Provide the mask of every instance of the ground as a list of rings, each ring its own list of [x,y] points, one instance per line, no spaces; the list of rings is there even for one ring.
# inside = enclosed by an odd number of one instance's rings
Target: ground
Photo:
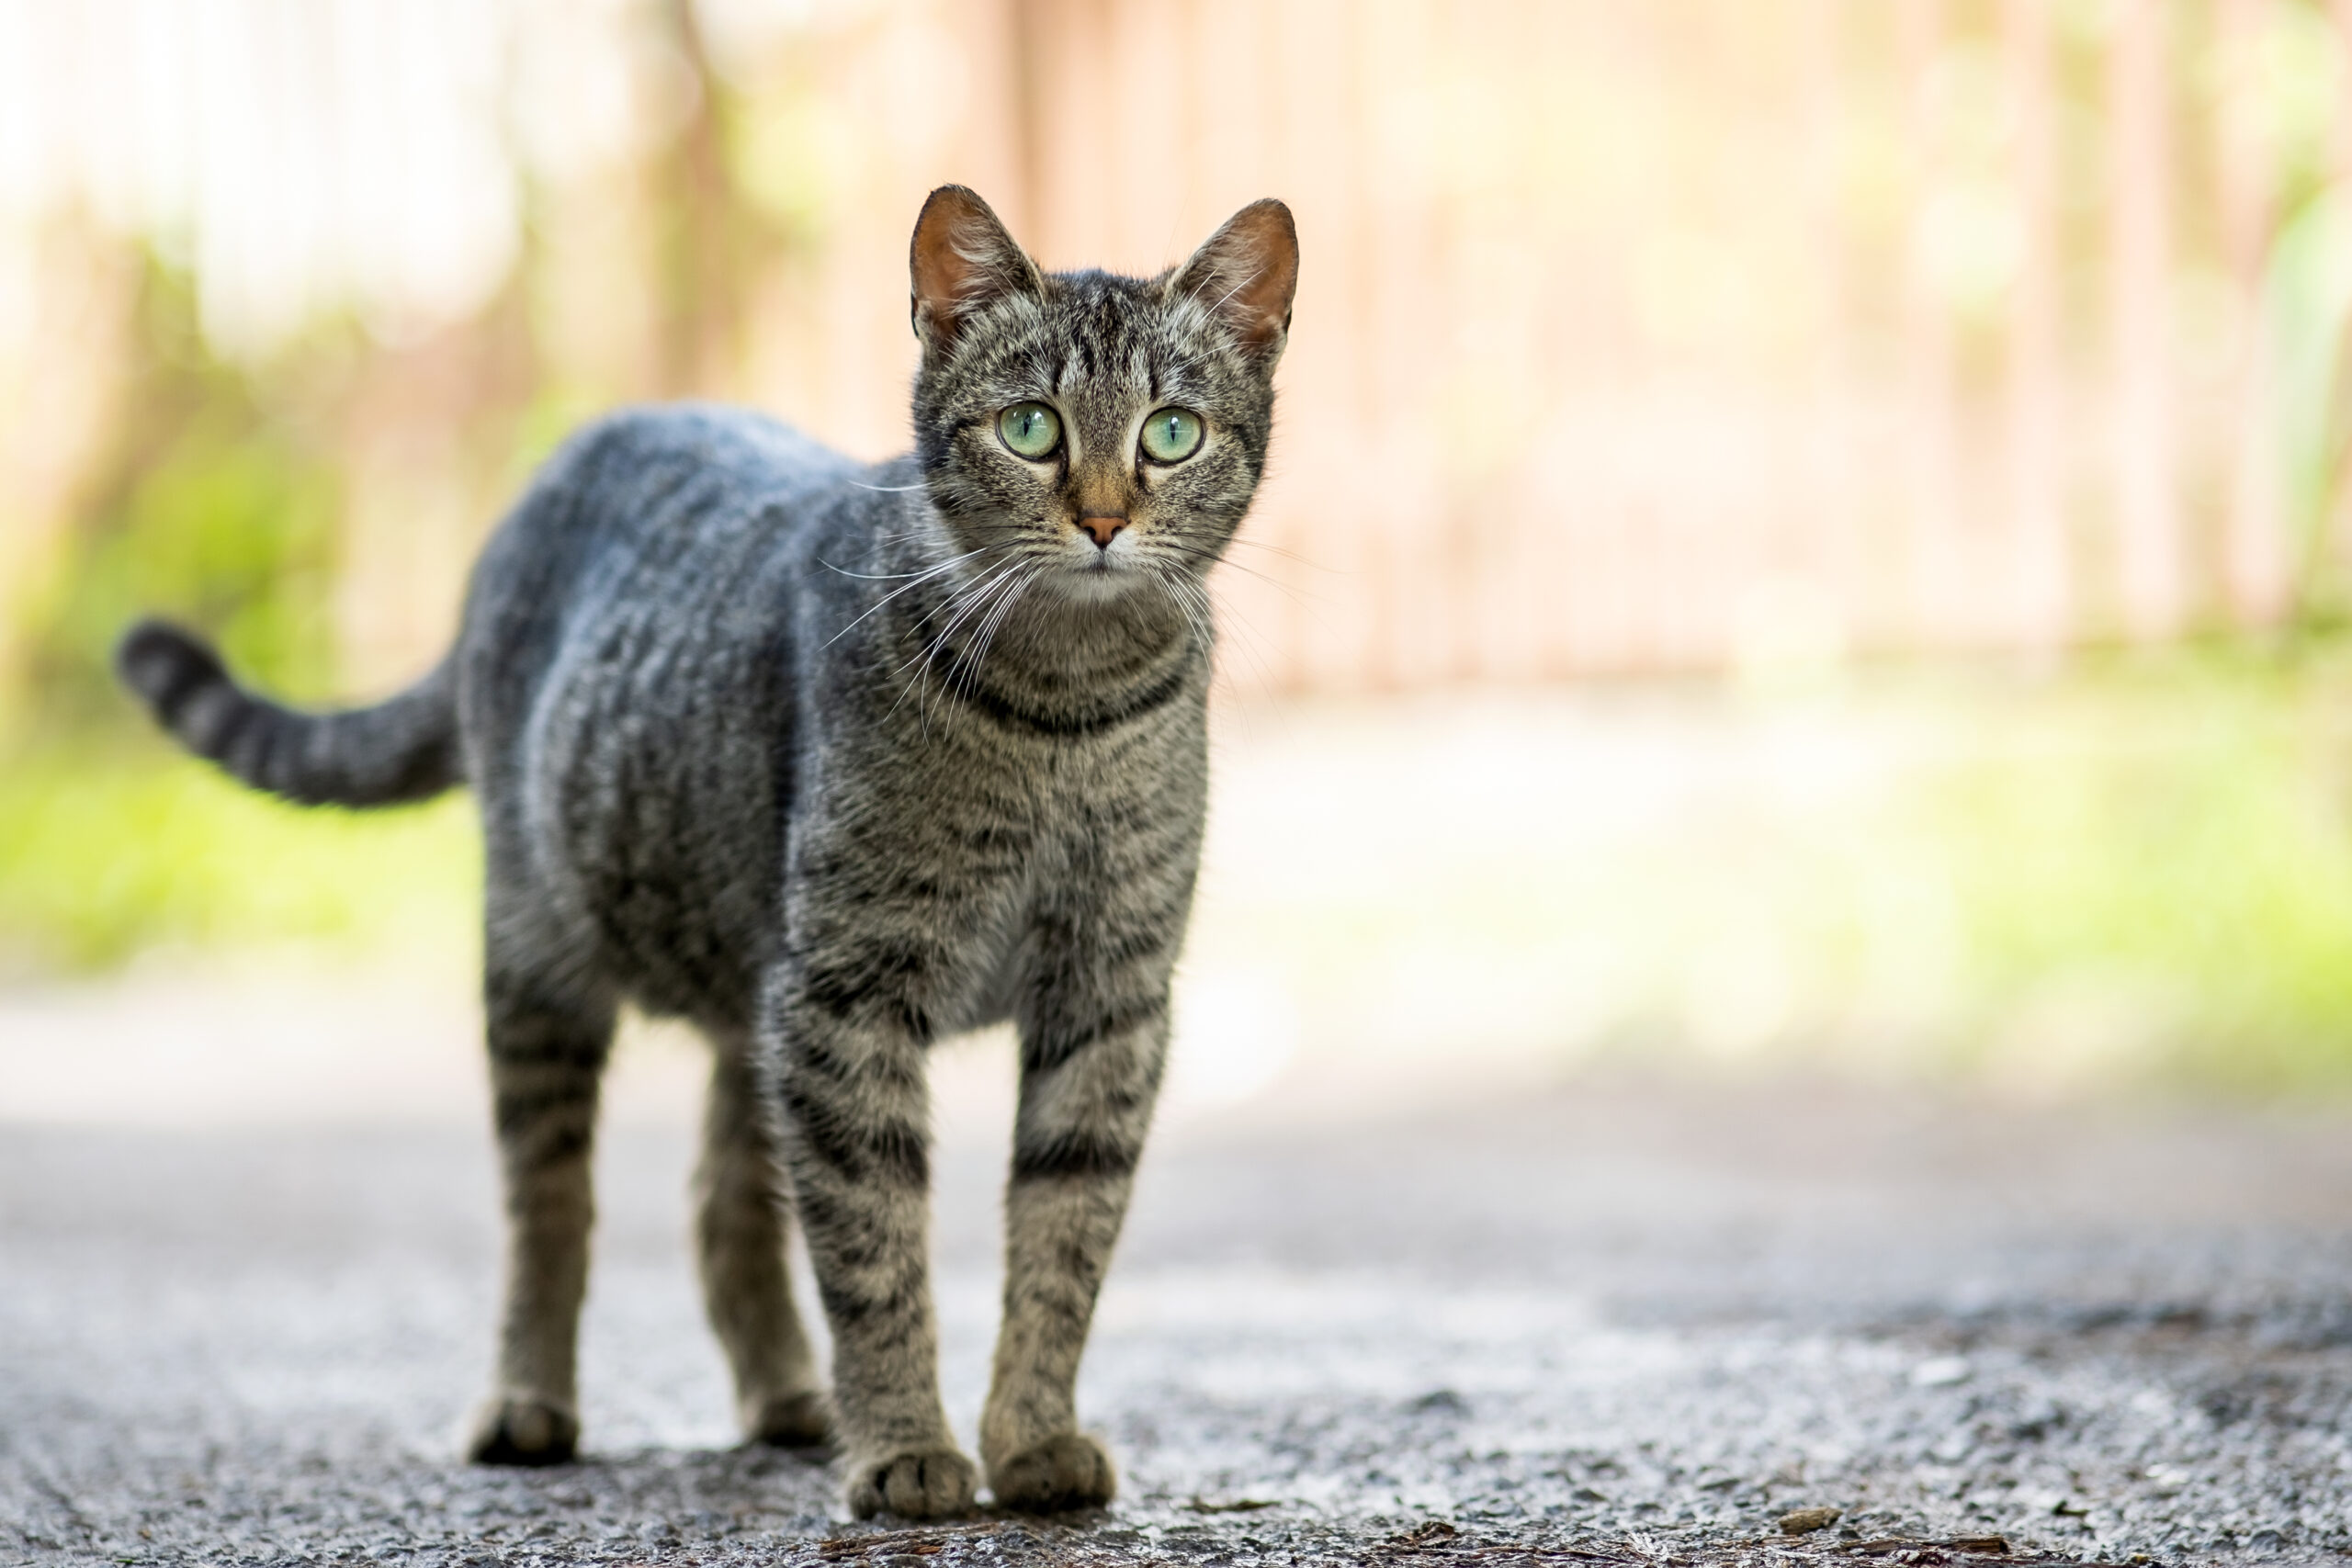
[[[1571,1081],[1329,1111],[1306,1083],[1282,1101],[1183,1118],[1152,1153],[1088,1359],[1080,1404],[1123,1466],[1122,1495],[1105,1515],[914,1529],[848,1521],[821,1464],[730,1445],[718,1358],[699,1318],[684,1247],[684,1132],[621,1123],[601,1153],[603,1217],[583,1350],[586,1459],[549,1472],[491,1471],[458,1462],[455,1432],[488,1364],[496,1233],[487,1134],[448,1125],[339,1131],[9,1128],[0,1145],[0,1561],[537,1562],[1754,1562],[2064,1559],[2177,1562],[2336,1560],[2352,1549],[2352,1118],[2339,1110],[2039,1107],[1775,1077],[1732,1085],[1586,1072]],[[949,1411],[969,1441],[993,1323],[993,1213],[1001,1135],[944,1105],[937,1247]],[[1786,1537],[1777,1521],[1803,1507],[1841,1510],[1826,1529]]]

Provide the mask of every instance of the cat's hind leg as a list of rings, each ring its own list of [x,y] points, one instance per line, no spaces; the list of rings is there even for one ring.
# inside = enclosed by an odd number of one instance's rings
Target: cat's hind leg
[[[493,951],[484,988],[493,1110],[504,1190],[508,1258],[495,1386],[476,1418],[468,1452],[479,1463],[537,1464],[569,1461],[576,1451],[579,1431],[575,1368],[578,1320],[585,1286],[593,1214],[592,1158],[600,1077],[609,1051],[616,1013],[609,997],[588,995],[501,960]]]
[[[818,1382],[811,1348],[793,1302],[788,1266],[789,1213],[780,1168],[756,1084],[749,1041],[739,1034],[711,1032],[714,1063],[695,1182],[698,1261],[707,1315],[731,1365],[741,1427],[747,1439],[791,1448],[820,1446],[831,1433],[830,1411]]]

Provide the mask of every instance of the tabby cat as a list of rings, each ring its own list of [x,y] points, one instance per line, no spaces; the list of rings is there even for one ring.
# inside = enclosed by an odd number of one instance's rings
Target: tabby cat
[[[837,1442],[852,1510],[932,1518],[970,1509],[978,1478],[944,1416],[928,1269],[927,1045],[1004,1018],[1019,1026],[1019,1106],[1007,1196],[1003,1316],[980,1428],[980,1459],[1000,1506],[1038,1511],[1102,1505],[1114,1491],[1113,1463],[1074,1414],[1075,1374],[1163,1072],[1171,969],[1187,920],[1203,829],[1212,619],[1204,581],[1244,516],[1262,472],[1298,265],[1292,216],[1273,199],[1243,208],[1184,264],[1153,278],[1041,271],[974,192],[945,186],[925,202],[911,242],[915,453],[865,468],[758,415],[697,405],[623,412],[579,434],[548,463],[483,551],[452,653],[417,685],[372,708],[300,715],[241,690],[199,639],[150,620],[119,648],[119,674],[183,743],[249,784],[298,802],[371,807],[470,785],[484,824],[486,1032],[510,1240],[496,1382],[469,1443],[481,1462],[567,1461],[578,1439],[573,1360],[592,1222],[591,1139],[618,1003],[692,1020],[716,1049],[696,1187],[699,1271],[748,1436],[786,1446]],[[829,1400],[792,1301],[786,1241],[797,1216],[835,1344]]]

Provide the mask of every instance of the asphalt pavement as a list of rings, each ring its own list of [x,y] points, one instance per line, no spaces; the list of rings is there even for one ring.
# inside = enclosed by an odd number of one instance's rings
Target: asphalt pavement
[[[2003,1105],[1903,1089],[1771,1080],[1740,1086],[1591,1076],[1498,1096],[1318,1115],[1311,1094],[1189,1120],[1151,1152],[1088,1359],[1080,1405],[1122,1465],[1122,1495],[1104,1515],[910,1528],[846,1519],[823,1465],[732,1445],[719,1357],[701,1320],[684,1243],[689,1141],[678,1129],[617,1126],[600,1151],[602,1218],[583,1348],[584,1459],[548,1472],[492,1471],[458,1462],[456,1433],[488,1370],[497,1238],[488,1134],[456,1127],[146,1130],[0,1125],[0,1562],[2245,1562],[2341,1560],[2352,1547],[2352,1109]],[[970,1442],[993,1325],[999,1138],[959,1127],[942,1141],[936,1248],[950,1414]],[[1800,1536],[1780,1521],[1807,1508],[1837,1517]]]

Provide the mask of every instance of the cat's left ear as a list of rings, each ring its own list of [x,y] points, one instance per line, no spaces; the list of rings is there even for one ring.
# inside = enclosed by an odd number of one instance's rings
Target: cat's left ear
[[[914,330],[927,355],[948,348],[970,316],[1012,293],[1043,294],[1043,276],[982,198],[965,186],[950,185],[934,189],[921,212],[910,244],[911,314]]]
[[[1279,199],[1264,198],[1248,205],[1227,220],[1171,277],[1169,287],[1171,299],[1194,298],[1221,318],[1269,372],[1286,343],[1298,273],[1298,251],[1295,227],[1289,209]]]

